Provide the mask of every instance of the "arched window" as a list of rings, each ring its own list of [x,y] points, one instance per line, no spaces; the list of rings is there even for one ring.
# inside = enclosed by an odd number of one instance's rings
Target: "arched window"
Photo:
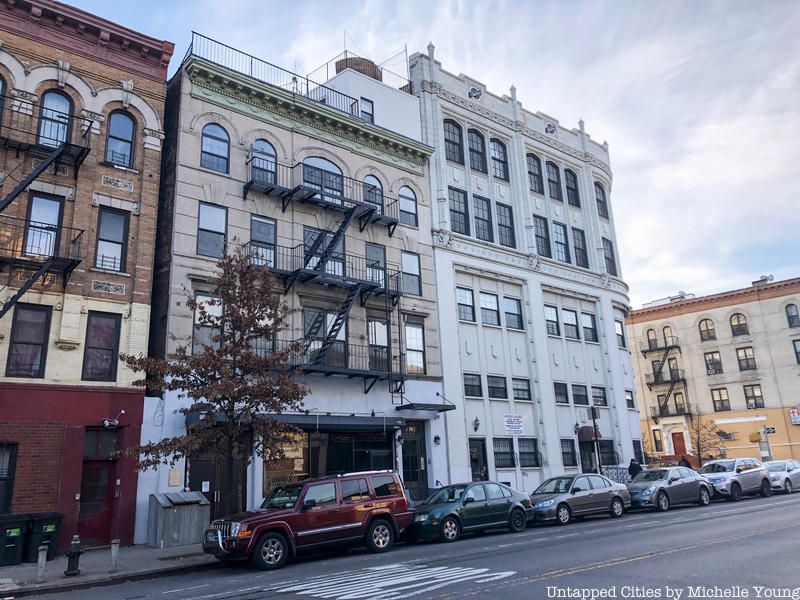
[[[444,126],[445,155],[447,160],[464,165],[463,142],[462,129],[460,125],[451,119],[444,119]]]
[[[787,318],[788,326],[791,328],[795,328],[800,327],[800,313],[796,304],[788,304],[785,309]]]
[[[509,173],[506,146],[500,140],[494,139],[490,139],[490,148],[493,173],[494,177],[507,181],[509,180]]]
[[[555,163],[548,161],[546,165],[548,184],[548,190],[550,198],[563,201],[560,172],[559,168]]]
[[[482,134],[476,130],[470,129],[468,132],[468,141],[470,164],[470,169],[484,173],[488,173],[487,166],[485,140]]]
[[[709,319],[704,319],[700,321],[699,326],[701,341],[716,340],[716,335],[714,322]]]
[[[673,340],[673,332],[671,326],[664,326],[662,330],[664,342],[667,347],[671,345]]]
[[[412,189],[407,186],[402,186],[399,191],[399,212],[400,222],[407,225],[416,226],[418,225],[417,205],[417,199]]]
[[[201,162],[201,167],[228,174],[229,164],[230,139],[226,130],[221,126],[215,123],[210,123],[205,126],[202,131]]]
[[[327,159],[319,157],[308,157],[303,162],[303,182],[305,186],[320,191],[316,198],[339,205],[343,204],[344,186],[344,179],[340,168],[335,164]]]
[[[378,213],[383,214],[383,192],[381,183],[374,175],[368,175],[364,178],[363,187],[363,197],[364,201],[371,204],[376,207]]]
[[[135,123],[132,117],[128,113],[121,111],[115,111],[110,114],[108,122],[107,133],[106,162],[127,168],[131,168],[133,164],[133,154],[135,130]]]
[[[4,104],[4,100],[5,100],[4,96],[6,91],[5,80],[0,76],[0,125],[2,124],[2,120]]]
[[[530,190],[544,195],[541,160],[534,154],[527,154],[526,159]]]
[[[580,208],[581,206],[578,184],[578,180],[576,175],[571,169],[565,169],[565,182],[568,204],[574,207]]]
[[[45,146],[56,147],[70,141],[72,103],[69,97],[57,91],[49,91],[44,93],[41,104],[41,111],[38,135],[38,143]]]
[[[277,155],[274,147],[267,141],[263,139],[257,139],[253,144],[251,162],[251,180],[256,184],[268,186],[276,184],[277,166]]]
[[[746,335],[749,333],[748,322],[744,314],[738,313],[732,315],[730,321],[732,336]]]
[[[647,338],[648,348],[650,350],[654,350],[658,348],[658,343],[656,331],[653,329],[648,329],[646,334]]]
[[[608,219],[609,217],[608,208],[605,190],[601,184],[597,182],[594,183],[596,201],[598,213],[600,217]]]

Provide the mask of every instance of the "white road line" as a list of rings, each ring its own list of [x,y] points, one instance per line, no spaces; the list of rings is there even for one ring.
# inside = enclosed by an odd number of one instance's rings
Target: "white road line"
[[[176,589],[172,590],[162,591],[161,593],[163,594],[176,593],[185,591],[198,589],[206,587],[209,587],[210,584],[202,584],[204,585],[199,585],[195,586]]]

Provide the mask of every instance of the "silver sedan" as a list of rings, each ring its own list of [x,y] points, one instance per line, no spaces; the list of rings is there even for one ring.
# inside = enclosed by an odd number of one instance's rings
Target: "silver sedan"
[[[781,490],[788,494],[796,490],[800,490],[800,461],[790,459],[786,460],[782,460],[766,462],[764,466],[769,470],[771,486],[773,490]]]
[[[625,486],[614,482],[603,476],[594,474],[582,474],[577,476],[569,475],[551,478],[542,483],[531,495],[531,501],[534,506],[534,521],[554,520],[560,525],[566,525],[574,518],[594,514],[607,514],[618,519],[631,505],[630,494]]]

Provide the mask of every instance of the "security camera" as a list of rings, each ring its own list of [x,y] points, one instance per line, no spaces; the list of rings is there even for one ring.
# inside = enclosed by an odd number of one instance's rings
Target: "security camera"
[[[119,427],[119,421],[116,419],[111,419],[107,418],[102,420],[102,426],[107,429],[115,429]]]

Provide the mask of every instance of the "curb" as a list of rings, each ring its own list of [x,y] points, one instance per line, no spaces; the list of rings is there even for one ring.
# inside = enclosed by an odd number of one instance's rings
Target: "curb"
[[[76,580],[60,582],[56,584],[40,584],[40,587],[26,587],[14,590],[0,591],[0,598],[11,599],[46,594],[68,592],[97,587],[103,587],[121,583],[166,577],[183,573],[190,573],[205,570],[223,568],[224,564],[218,561],[187,565],[178,565],[144,571],[112,574],[102,578],[82,581]]]

